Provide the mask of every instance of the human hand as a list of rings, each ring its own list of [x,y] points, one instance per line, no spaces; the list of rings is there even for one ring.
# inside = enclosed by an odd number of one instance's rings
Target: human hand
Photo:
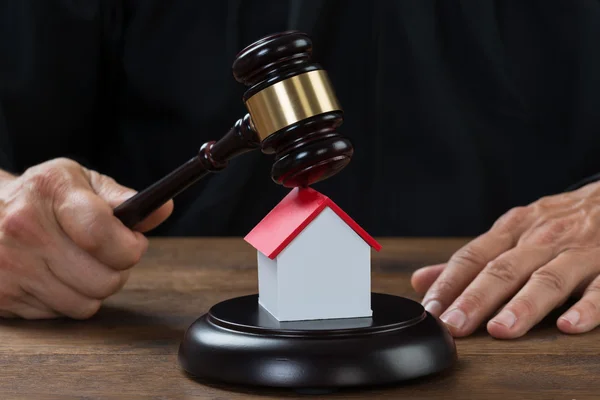
[[[455,337],[468,336],[484,322],[493,317],[487,324],[487,330],[492,337],[508,339],[520,337],[572,296],[582,296],[573,306],[557,320],[557,328],[566,333],[583,333],[591,330],[600,324],[600,183],[594,183],[575,191],[543,198],[527,206],[513,209],[500,218],[489,231],[473,240],[454,254],[447,263],[421,268],[413,273],[412,284],[417,292],[425,293],[422,303],[430,313],[441,318]],[[501,312],[493,316],[504,305]]]
[[[147,248],[147,240],[142,233],[156,227],[169,216],[173,208],[171,200],[139,224],[133,232],[112,215],[114,207],[133,195],[134,191],[118,184],[111,178],[87,169],[69,159],[57,159],[32,167],[17,177],[6,174],[0,175],[0,317],[43,319],[64,316],[76,319],[85,319],[94,315],[100,307],[102,301],[122,288],[128,278],[130,268],[138,262]]]

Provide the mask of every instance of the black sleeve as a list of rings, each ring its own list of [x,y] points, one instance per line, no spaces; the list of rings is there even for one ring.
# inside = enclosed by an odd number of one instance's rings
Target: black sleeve
[[[0,169],[5,171],[10,172],[13,170],[13,166],[9,158],[4,149],[4,147],[0,148]],[[4,142],[5,137],[3,137],[3,135],[0,131],[0,142]]]
[[[41,2],[33,0],[23,0],[15,2],[0,2],[0,46],[2,53],[0,64],[0,167],[18,174],[30,167],[57,157],[68,157],[89,165],[94,161],[94,156],[98,153],[98,161],[103,156],[99,151],[109,126],[105,123],[110,115],[106,106],[110,89],[105,80],[104,29],[108,16],[105,12],[105,2],[96,1],[80,2]]]
[[[12,152],[11,139],[8,132],[8,129],[6,129],[6,122],[3,113],[0,107],[0,169],[11,173],[15,173],[15,166],[12,158]]]
[[[586,178],[574,184],[567,188],[567,191],[571,191],[576,190],[582,187],[595,182],[600,181],[600,173],[593,175]]]

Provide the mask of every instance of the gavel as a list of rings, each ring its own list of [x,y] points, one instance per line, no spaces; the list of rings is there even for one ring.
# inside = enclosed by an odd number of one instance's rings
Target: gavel
[[[271,177],[274,182],[288,188],[305,187],[326,179],[340,172],[350,161],[354,151],[351,142],[336,131],[343,121],[343,112],[325,70],[318,64],[312,61],[312,41],[306,34],[298,31],[288,31],[267,36],[249,45],[236,55],[232,68],[235,79],[248,87],[242,97],[248,113],[237,121],[219,141],[209,141],[201,145],[198,154],[158,181],[133,196],[115,208],[114,213],[127,227],[132,228],[161,206],[210,173],[216,173],[226,168],[230,160],[242,154],[259,149],[265,154],[274,155]]]

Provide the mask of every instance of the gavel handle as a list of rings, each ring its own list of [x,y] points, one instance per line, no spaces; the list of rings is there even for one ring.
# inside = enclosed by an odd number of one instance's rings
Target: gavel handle
[[[196,156],[144,190],[136,194],[115,208],[113,212],[116,217],[126,226],[131,229],[168,201],[208,174],[209,170],[204,166],[199,156]]]
[[[217,142],[211,141],[202,145],[197,155],[155,183],[128,199],[113,210],[113,214],[126,226],[131,229],[168,201],[182,192],[209,173],[220,171],[228,165],[229,160],[243,153],[259,148],[260,144],[258,137],[251,127],[249,114],[243,118],[239,119],[224,137]]]

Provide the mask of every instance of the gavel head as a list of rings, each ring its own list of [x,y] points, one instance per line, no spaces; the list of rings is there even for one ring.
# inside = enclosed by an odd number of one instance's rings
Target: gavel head
[[[311,61],[312,43],[308,35],[295,31],[289,31],[268,36],[248,46],[238,54],[233,64],[234,77],[239,82],[250,87],[242,97],[250,115],[250,124],[260,139],[262,152],[276,155],[271,173],[272,179],[277,183],[287,187],[307,186],[335,175],[349,163],[353,154],[352,143],[335,131],[343,122],[343,112],[332,88],[326,72],[317,64]]]

